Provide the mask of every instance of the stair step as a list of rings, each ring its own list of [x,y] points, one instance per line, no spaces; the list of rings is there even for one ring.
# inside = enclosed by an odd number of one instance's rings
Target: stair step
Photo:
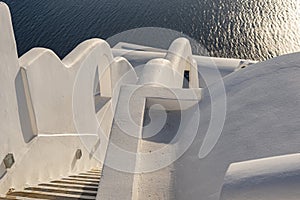
[[[13,197],[12,198],[8,197],[0,196],[0,200],[19,200],[17,198]]]
[[[21,198],[26,197],[39,199],[58,200],[95,200],[95,196],[76,195],[70,194],[66,194],[47,192],[28,191],[21,191],[19,192],[13,192],[7,195],[9,197],[23,197]]]
[[[101,173],[101,170],[89,170],[91,171],[87,171],[90,173]]]
[[[100,176],[98,177],[87,176],[81,175],[73,175],[68,177],[73,178],[77,178],[91,180],[95,180],[99,181],[100,180]]]
[[[9,197],[11,196],[7,196],[5,197],[1,196],[0,199],[1,200],[36,200],[36,198],[32,198],[20,197],[15,197],[13,196]]]
[[[54,181],[51,181],[51,183],[56,183],[65,184],[80,185],[87,186],[98,187],[98,184],[94,183],[88,183],[80,182],[76,182],[68,180],[58,180]]]
[[[78,189],[93,191],[97,191],[98,189],[98,187],[91,186],[85,185],[65,184],[57,183],[53,184],[55,183],[44,183],[42,184],[37,185],[43,187],[45,187],[43,186],[48,187],[61,188],[74,189]]]
[[[88,176],[100,178],[101,177],[100,173],[91,173],[85,172],[87,173],[81,173],[78,175]]]
[[[66,180],[71,181],[80,182],[91,183],[98,184],[99,182],[99,180],[95,181],[95,180],[82,179],[76,178],[62,178],[62,180]]]
[[[71,194],[80,195],[95,196],[97,195],[97,191],[90,191],[74,189],[60,188],[56,188],[44,186],[45,187],[38,186],[36,187],[29,187],[24,189],[27,191],[34,191],[49,192],[54,193]]]

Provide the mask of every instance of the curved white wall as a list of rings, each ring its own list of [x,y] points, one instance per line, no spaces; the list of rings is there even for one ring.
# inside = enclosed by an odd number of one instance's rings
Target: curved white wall
[[[124,72],[130,71],[131,77],[136,77],[132,67],[125,59],[114,60],[110,47],[106,42],[100,39],[93,39],[83,42],[61,61],[52,50],[41,48],[35,48],[28,52],[18,59],[16,46],[9,9],[4,3],[0,3],[0,115],[0,194],[5,194],[10,188],[21,189],[28,184],[35,184],[93,168],[100,167],[100,162],[93,157],[100,149],[105,152],[106,145],[102,144],[98,135],[94,132],[97,119],[100,119],[100,125],[107,135],[110,131],[113,114],[110,110],[111,106],[110,100],[99,109],[98,116],[95,110],[94,94],[95,84],[95,71],[100,85],[101,96],[109,99],[112,97],[116,79],[122,76]],[[10,152],[14,155],[15,163],[11,169],[5,169],[2,159]],[[80,133],[74,121],[78,111],[82,119]],[[79,161],[75,157],[75,153],[78,149],[82,149],[82,157]],[[121,71],[111,70],[112,65]],[[127,78],[122,83],[131,83]],[[85,144],[89,144],[92,148],[86,148]],[[112,80],[112,73],[115,78]]]
[[[163,58],[158,58],[150,60],[144,67],[143,72],[138,84],[157,84],[158,86],[162,86],[174,88],[182,88],[183,84],[184,72],[189,70],[190,74],[190,84],[189,84],[191,88],[198,88],[199,86],[198,76],[197,63],[193,60],[191,47],[189,41],[185,38],[179,38],[172,42],[169,48],[165,57]]]
[[[172,66],[172,63],[168,60],[160,58],[150,60],[144,67],[142,75],[139,80],[138,84],[143,85],[156,85],[162,87],[174,87],[174,78]]]
[[[21,81],[20,79],[16,79],[19,69],[17,53],[14,35],[13,33],[11,19],[8,7],[3,3],[0,2],[0,31],[1,29],[0,38],[0,104],[0,131],[1,135],[0,146],[0,163],[7,153],[13,152],[16,147],[20,148],[20,151],[24,146],[24,141],[23,137],[22,130],[19,118],[19,112],[27,108],[23,105],[18,106],[15,84]],[[7,171],[4,169],[0,169],[0,177]],[[20,153],[14,155],[16,160],[20,158]],[[29,121],[25,121],[26,124],[30,123]]]
[[[38,131],[44,133],[73,133],[77,131],[74,124],[72,107],[73,105],[73,93],[75,84],[78,79],[78,73],[84,71],[81,69],[91,65],[96,70],[98,64],[98,70],[101,77],[100,84],[101,95],[111,96],[110,71],[109,65],[113,60],[109,45],[105,41],[98,39],[94,39],[84,42],[76,48],[74,50],[65,60],[61,61],[51,50],[39,48],[33,49],[20,58],[20,64],[25,72],[32,104]],[[92,93],[88,96],[82,95],[81,99],[94,97]],[[88,88],[82,88],[82,91],[90,90],[89,86],[85,86]],[[109,79],[102,82],[102,78]],[[84,61],[86,66],[81,66]],[[90,55],[94,53],[94,57]],[[87,63],[85,59],[89,59]],[[88,63],[88,62],[93,61],[93,63]],[[92,112],[90,110],[85,112]]]
[[[230,165],[225,177],[225,182],[222,189],[220,200],[255,200],[259,199],[268,200],[298,200],[300,194],[299,190],[300,180],[300,154],[290,154],[292,155],[287,155],[247,161],[238,163],[234,163]]]

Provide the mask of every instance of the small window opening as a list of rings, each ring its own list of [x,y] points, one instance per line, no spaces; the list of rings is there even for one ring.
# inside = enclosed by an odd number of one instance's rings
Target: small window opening
[[[189,70],[185,70],[184,73],[183,84],[183,88],[189,88],[190,76],[190,71]]]

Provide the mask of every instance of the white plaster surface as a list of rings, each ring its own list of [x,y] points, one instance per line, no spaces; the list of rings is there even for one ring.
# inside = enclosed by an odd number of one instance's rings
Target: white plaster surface
[[[1,32],[0,37],[0,81],[0,125],[1,138],[0,151],[0,158],[1,160],[5,157],[7,153],[11,152],[17,147],[24,150],[24,140],[28,139],[27,136],[22,134],[22,130],[19,118],[19,113],[24,107],[19,108],[17,100],[17,97],[15,85],[15,81],[21,81],[16,79],[19,70],[18,61],[15,40],[13,32],[12,27],[9,10],[5,4],[0,2],[0,28]],[[0,172],[0,178],[6,173],[6,170],[2,168]],[[21,157],[20,153],[15,155],[15,158],[18,159]],[[32,137],[32,134],[28,133],[24,133],[29,135],[29,137]],[[30,131],[30,125],[29,128]]]
[[[115,113],[112,129],[103,170],[103,177],[100,183],[98,197],[100,199],[115,199],[121,196],[124,199],[138,198],[137,193],[139,183],[138,178],[131,172],[138,171],[147,171],[150,166],[142,165],[138,162],[139,158],[136,152],[140,152],[140,140],[142,136],[142,126],[147,97],[162,99],[170,100],[171,99],[182,100],[181,107],[176,104],[169,104],[167,108],[171,110],[177,110],[180,108],[186,109],[191,107],[196,104],[201,98],[201,89],[188,89],[184,90],[177,88],[167,88],[151,86],[142,86],[128,85],[122,87]],[[170,147],[170,151],[175,151],[175,147]],[[112,192],[115,188],[119,188],[117,192]],[[165,158],[160,159],[168,159],[166,154]]]
[[[221,77],[224,77],[235,71],[239,70],[244,66],[246,67],[257,62],[254,61],[237,59],[223,58],[209,57],[205,56],[193,55],[192,56],[193,61],[197,63],[197,67],[192,68],[192,70],[197,69],[198,73],[199,84],[193,82],[192,87],[199,85],[201,87],[205,87],[213,83],[221,80]],[[167,50],[153,48],[153,47],[124,43],[116,45],[112,50],[114,56],[121,56],[127,59],[133,66],[136,70],[137,74],[139,74],[139,71],[143,71],[143,67],[146,63],[151,64],[149,63],[154,62],[150,60],[161,58],[166,58]],[[127,47],[129,44],[130,48]],[[149,70],[151,71],[151,67]]]
[[[299,199],[299,153],[300,95],[300,62],[299,53],[282,56],[262,63],[236,59],[214,58],[192,55],[188,40],[181,38],[175,40],[167,50],[126,43],[119,43],[112,49],[102,39],[93,39],[83,42],[61,61],[51,50],[36,47],[18,59],[9,9],[4,3],[0,3],[0,162],[0,193],[4,194],[11,188],[21,189],[27,185],[43,182],[95,167],[100,167],[101,163],[92,156],[97,154],[101,160],[106,160],[97,199],[160,199],[221,200],[287,199]],[[226,118],[222,133],[212,151],[204,158],[198,157],[201,144],[207,144],[204,140],[211,118],[212,105],[225,98],[220,92],[223,86],[217,83],[223,79],[226,92]],[[182,138],[174,136],[174,132],[196,137],[185,153],[177,151],[187,142]],[[11,169],[5,169],[2,159],[9,153],[13,153],[16,161]],[[188,89],[183,89],[183,72],[190,69],[190,81]],[[152,120],[156,123],[167,123],[161,130],[152,129],[147,123]],[[80,160],[75,160],[75,151],[80,148],[84,154]],[[168,154],[155,154],[156,149],[166,148]],[[161,163],[180,157],[166,166]],[[198,129],[193,129],[193,123],[199,124]],[[183,129],[176,126],[181,123],[185,123]],[[98,124],[103,133],[98,135]],[[212,94],[217,99],[211,99]],[[154,165],[158,170],[152,170]],[[143,156],[150,153],[150,157]],[[201,115],[196,114],[198,109]]]
[[[109,46],[105,41],[98,39],[92,39],[81,44],[62,61],[50,50],[39,48],[33,49],[18,59],[9,9],[4,3],[0,3],[0,71],[0,82],[0,113],[2,120],[0,126],[1,133],[0,148],[0,193],[5,194],[10,188],[21,189],[28,184],[35,184],[93,168],[99,168],[101,163],[92,156],[99,147],[99,136],[92,132],[85,132],[79,135],[73,123],[74,113],[72,109],[72,94],[78,70],[84,63],[93,65],[103,76],[99,75],[98,82],[105,81],[100,88],[103,96],[111,96],[112,92],[109,64],[114,60]],[[83,116],[96,116],[93,90],[95,77],[93,76],[83,82],[81,90],[87,93],[78,100],[85,109]],[[9,152],[14,155],[15,163],[11,169],[5,169],[2,160]],[[105,112],[108,121],[103,128],[106,132],[112,117],[109,112]],[[80,148],[83,154],[80,160],[75,160],[75,152]],[[107,60],[107,66],[99,65],[104,63],[103,55]],[[94,147],[94,149],[86,149],[85,145]],[[102,70],[108,68],[107,72]]]
[[[76,128],[74,124],[72,107],[73,105],[73,96],[74,86],[85,87],[82,85],[76,84],[76,81],[80,81],[77,74],[81,68],[87,68],[81,64],[92,65],[96,69],[98,63],[100,73],[106,68],[109,69],[109,65],[112,61],[112,55],[109,47],[105,41],[98,39],[92,39],[81,44],[76,48],[71,53],[65,60],[61,61],[51,50],[38,48],[33,49],[20,58],[20,66],[24,69],[28,83],[29,91],[38,131],[45,133],[58,133],[67,132],[72,133],[76,132]],[[110,78],[102,85],[101,94],[105,96],[111,96]],[[81,105],[86,108],[86,113],[92,112],[94,114],[87,106],[92,107],[91,99],[88,105]],[[91,91],[88,84],[85,88],[81,88],[83,92],[87,92]],[[82,98],[92,98],[92,94],[82,95]],[[87,61],[86,60],[94,61],[94,63]],[[106,77],[101,74],[101,78]],[[55,117],[48,117],[50,116],[57,116]]]
[[[199,104],[201,116],[199,128],[197,135],[193,143],[185,154],[178,160],[174,163],[175,173],[174,190],[176,194],[176,199],[218,200],[226,171],[231,163],[274,156],[278,156],[293,153],[299,152],[299,145],[300,137],[299,133],[300,93],[299,81],[300,71],[300,66],[299,53],[294,54],[287,55],[254,65],[230,75],[224,79],[227,98],[227,112],[225,124],[220,138],[216,145],[207,157],[199,159],[198,154],[209,123],[210,117],[211,102],[207,90],[204,90],[202,100]],[[218,92],[218,85],[210,87],[212,92]]]
[[[222,189],[221,200],[252,200],[256,199],[273,200],[294,200],[299,199],[300,191],[299,192],[300,176],[300,154],[291,154],[289,155],[285,155],[241,162],[231,164],[225,176],[225,182]]]

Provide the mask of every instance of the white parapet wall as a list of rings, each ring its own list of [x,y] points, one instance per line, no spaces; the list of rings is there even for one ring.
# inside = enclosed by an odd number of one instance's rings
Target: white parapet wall
[[[192,68],[196,68],[195,62],[193,60],[191,47],[189,41],[185,38],[179,38],[174,41],[171,44],[167,52],[165,59],[169,60],[172,63],[174,80],[173,87],[176,87],[181,88],[183,84],[183,79],[185,70],[186,71],[193,72],[197,74],[197,70],[192,70]],[[191,80],[193,88],[198,88],[198,76],[194,75],[190,77],[195,79]]]
[[[112,99],[117,98],[119,90],[122,84],[135,83],[137,80],[136,75],[131,65],[123,58],[114,59],[109,45],[101,39],[93,39],[83,42],[61,61],[55,53],[48,49],[40,48],[35,48],[25,54],[19,59],[16,46],[9,9],[4,3],[0,3],[0,111],[0,194],[4,194],[10,189],[22,189],[26,186],[48,181],[94,168],[101,168],[101,162],[93,156],[101,151],[105,155],[106,148],[105,144],[101,143],[100,138],[96,131],[99,127],[94,126],[99,121],[100,128],[106,136],[109,136],[114,113],[112,107]],[[14,164],[8,168],[4,162],[4,158],[8,155],[13,155]],[[94,108],[100,104],[94,96],[97,86],[99,90],[99,97],[107,100],[98,108]],[[83,155],[79,158],[75,156],[78,150]],[[112,66],[120,70],[111,70]]]
[[[72,88],[68,79],[72,73],[58,74],[53,70],[64,70],[64,68],[58,69],[63,64],[52,51],[41,49],[36,49],[28,53],[24,58],[19,61],[17,54],[16,45],[14,37],[9,9],[4,3],[0,3],[0,71],[1,80],[0,88],[1,92],[0,99],[1,122],[0,127],[1,132],[0,149],[0,186],[0,193],[5,194],[10,188],[20,189],[28,184],[36,184],[41,181],[46,181],[75,172],[89,169],[93,167],[100,168],[100,163],[90,156],[90,152],[86,150],[79,137],[70,127],[70,125],[64,117],[68,113],[72,116],[71,112],[64,114],[59,112],[67,112],[68,109],[63,102],[72,100],[67,90]],[[10,168],[4,165],[3,159],[9,154],[13,155],[14,163]],[[82,135],[83,138],[91,143],[96,143],[98,139],[97,135],[90,134]],[[34,64],[35,68],[28,71],[24,70],[19,67],[19,63]],[[81,159],[77,160],[75,156],[77,150],[81,150],[82,154]],[[57,136],[45,135],[46,131],[48,133],[59,133]],[[71,86],[63,90],[57,86],[61,83],[64,87]],[[56,78],[60,75],[66,75],[60,80]],[[60,118],[60,122],[55,120]]]
[[[78,79],[77,75],[79,71],[86,67],[82,65],[84,61],[86,65],[94,65],[94,70],[98,66],[98,71],[103,72],[109,72],[104,75],[101,72],[101,78],[106,78],[108,81],[103,82],[100,87],[101,94],[107,96],[111,96],[110,70],[109,65],[113,60],[110,48],[105,41],[98,39],[94,39],[84,42],[76,48],[71,53],[65,60],[61,61],[51,50],[38,48],[33,49],[20,58],[20,65],[24,71],[25,78],[28,82],[28,87],[30,96],[37,125],[38,132],[55,134],[56,133],[65,133],[63,132],[75,133],[76,129],[73,118],[73,95],[74,87],[80,84],[75,84]],[[91,107],[92,105],[93,93],[90,93],[89,96],[82,95],[82,99],[88,97],[90,102],[86,105],[82,105],[87,111],[85,112],[91,112],[87,106]],[[82,91],[94,92],[90,90],[89,84],[86,88],[82,88]],[[90,58],[89,60],[97,60],[93,63],[87,63],[85,59]],[[91,54],[95,54],[92,59]]]
[[[222,189],[220,200],[255,200],[259,199],[268,200],[298,200],[300,194],[299,190],[300,180],[300,154],[292,154],[290,155],[286,155],[280,156],[234,163],[230,165],[225,177],[225,182]]]
[[[159,58],[164,58],[169,50],[158,49],[151,47],[139,45],[120,42],[115,46],[113,47],[112,51],[114,56],[121,56],[134,63],[145,63],[152,59]],[[194,60],[196,60],[197,64],[204,68],[211,68],[218,67],[219,70],[224,71],[232,72],[241,68],[242,67],[246,67],[250,64],[254,64],[258,61],[240,59],[230,58],[211,57],[207,56],[196,55],[192,55]],[[130,44],[130,48],[125,47]],[[125,43],[127,45],[124,47]]]
[[[185,70],[190,71],[190,82],[189,87],[191,88],[199,86],[203,88],[216,82],[220,80],[231,73],[239,70],[253,64],[257,63],[256,61],[239,59],[228,58],[208,57],[209,56],[191,55],[192,61],[186,62],[189,60],[183,56],[178,56],[188,64],[192,64],[194,66],[189,69],[187,64]],[[151,47],[139,45],[120,42],[112,49],[114,56],[121,56],[127,59],[137,70],[141,69],[145,65],[150,64],[148,62],[154,59],[165,59],[169,51],[170,50],[159,49]],[[176,41],[183,46],[179,48],[184,49],[188,42],[183,37]],[[156,78],[150,76],[146,74],[149,80]],[[172,49],[173,48],[178,48],[178,45],[173,45]],[[150,66],[149,69],[150,73],[153,73]],[[196,81],[198,77],[198,83]],[[174,52],[175,49],[171,50]],[[179,55],[179,53],[176,54]]]
[[[19,118],[19,112],[23,109],[27,109],[25,105],[18,106],[17,97],[15,83],[21,81],[17,78],[19,70],[17,51],[12,26],[10,14],[8,7],[3,3],[0,2],[0,28],[1,32],[0,37],[0,61],[0,88],[1,92],[0,99],[0,127],[1,137],[0,144],[0,157],[1,161],[8,153],[13,152],[15,148],[24,148],[24,142],[21,125]],[[17,161],[21,157],[21,153],[13,155]],[[6,173],[6,169],[2,169],[0,172],[0,178]],[[31,124],[28,120],[26,124]],[[30,135],[32,134],[26,133]]]

